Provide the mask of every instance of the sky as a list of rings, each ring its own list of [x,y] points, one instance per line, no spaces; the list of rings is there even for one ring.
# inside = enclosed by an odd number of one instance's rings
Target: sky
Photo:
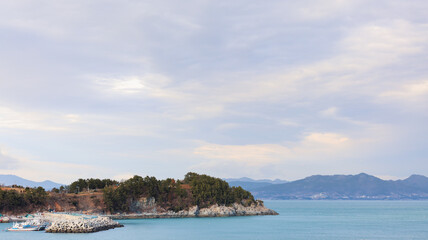
[[[133,175],[181,178],[190,171],[226,178],[243,177],[294,180],[317,174],[357,174],[363,172],[387,179],[401,179],[413,174],[428,174],[428,2],[423,0],[405,1],[392,0],[256,1],[191,0],[187,1],[100,1],[96,0],[52,1],[2,0],[0,4],[0,174],[13,174],[32,180],[51,180],[67,184],[78,178],[106,178],[125,179]]]

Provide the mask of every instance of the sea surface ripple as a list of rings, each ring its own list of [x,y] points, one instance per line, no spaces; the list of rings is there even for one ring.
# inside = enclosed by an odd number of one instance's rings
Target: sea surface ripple
[[[428,201],[265,201],[266,206],[277,211],[280,216],[261,216],[239,217],[166,219],[150,219],[124,220],[120,221],[126,227],[90,234],[53,234],[41,232],[9,232],[3,231],[12,224],[0,224],[1,231],[0,240],[48,240],[52,239],[59,240],[107,240],[111,239],[120,240],[194,240],[233,240],[259,240],[263,239],[270,240],[283,239],[298,240],[366,240],[370,239],[401,240],[428,240]]]

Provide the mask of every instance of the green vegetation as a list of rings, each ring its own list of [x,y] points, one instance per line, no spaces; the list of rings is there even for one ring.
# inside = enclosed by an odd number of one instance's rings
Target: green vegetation
[[[79,179],[68,186],[52,189],[49,194],[41,187],[37,188],[17,188],[17,190],[0,190],[0,211],[25,212],[29,212],[49,207],[59,202],[66,202],[76,208],[85,207],[85,200],[81,201],[86,195],[73,194],[84,191],[91,190],[102,189],[103,193],[103,201],[96,197],[102,194],[90,195],[88,197],[96,206],[103,207],[108,211],[113,213],[118,212],[136,212],[146,208],[159,207],[167,210],[178,211],[190,208],[192,206],[197,205],[202,208],[215,204],[224,205],[229,205],[234,203],[238,203],[248,206],[256,202],[250,192],[246,191],[240,187],[230,187],[228,183],[218,178],[191,173],[186,174],[184,180],[181,181],[170,178],[163,180],[158,180],[154,177],[148,177],[135,176],[127,180],[120,183],[116,181],[108,179]],[[64,194],[66,192],[72,194]]]
[[[205,175],[201,175],[194,173],[190,172],[185,175],[184,182],[190,185],[192,189],[193,200],[193,204],[198,205],[201,207],[206,207],[215,204],[228,205],[234,203],[241,203],[247,207],[256,201],[250,192],[246,191],[240,187],[229,187],[229,184],[225,181],[221,179],[212,177]]]
[[[184,198],[188,195],[185,190],[181,189],[180,185],[176,183],[174,179],[158,180],[154,177],[148,177],[143,178],[137,175],[121,183],[117,188],[111,187],[106,187],[104,190],[104,200],[107,210],[114,212],[119,211],[126,212],[130,211],[131,204],[142,197],[150,198],[151,197],[155,198],[156,202],[162,206],[176,211],[181,210],[185,207],[184,202]]]
[[[48,195],[44,188],[40,187],[36,188],[27,188],[29,187],[25,188],[24,197],[27,202],[31,204],[38,205],[44,205],[46,202]]]
[[[79,179],[68,186],[68,191],[71,193],[76,193],[87,190],[104,189],[105,187],[117,185],[120,183],[116,181],[109,179],[102,179],[104,180],[91,178],[89,179]],[[56,191],[56,190],[57,189],[53,190]],[[61,189],[58,190],[61,191]]]
[[[230,187],[228,183],[218,178],[211,177],[206,175],[201,175],[194,173],[187,173],[183,182],[175,181],[174,179],[158,180],[154,177],[144,177],[136,176],[120,184],[117,188],[113,187],[106,187],[104,190],[104,200],[107,210],[114,212],[130,212],[133,203],[144,197],[148,198],[153,197],[160,206],[173,211],[179,211],[188,208],[193,205],[198,205],[201,207],[207,207],[213,204],[229,205],[236,202],[247,206],[256,202],[250,192],[244,190],[240,187]],[[183,189],[183,184],[190,186],[190,189]]]
[[[26,187],[23,193],[19,193],[15,190],[0,190],[0,211],[15,211],[21,208],[26,208],[31,205],[34,206],[41,206],[46,203],[48,194],[46,192],[42,187],[34,188],[30,188]]]

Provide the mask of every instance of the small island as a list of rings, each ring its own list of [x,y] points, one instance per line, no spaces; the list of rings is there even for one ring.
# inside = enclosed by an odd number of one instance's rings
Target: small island
[[[24,188],[19,186],[3,187],[0,191],[0,212],[6,215],[13,216],[32,214],[39,212],[57,212],[78,213],[115,219],[146,218],[168,218],[201,217],[247,216],[254,215],[277,215],[278,213],[265,207],[262,201],[255,199],[251,193],[240,187],[230,187],[228,183],[222,179],[190,172],[186,174],[183,180],[177,180],[170,178],[163,180],[159,180],[154,177],[148,177],[135,176],[125,181],[120,182],[108,179],[80,179],[67,186],[46,191],[42,188]],[[119,226],[112,224],[113,228]],[[54,230],[49,232],[62,232]]]

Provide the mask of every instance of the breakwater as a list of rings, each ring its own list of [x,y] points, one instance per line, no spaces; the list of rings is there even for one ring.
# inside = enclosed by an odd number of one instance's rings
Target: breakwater
[[[46,228],[46,232],[51,233],[89,233],[101,231],[115,228],[120,227],[124,226],[108,217],[94,216],[87,217],[85,216],[76,216],[65,214],[46,214],[45,217],[51,224]]]

